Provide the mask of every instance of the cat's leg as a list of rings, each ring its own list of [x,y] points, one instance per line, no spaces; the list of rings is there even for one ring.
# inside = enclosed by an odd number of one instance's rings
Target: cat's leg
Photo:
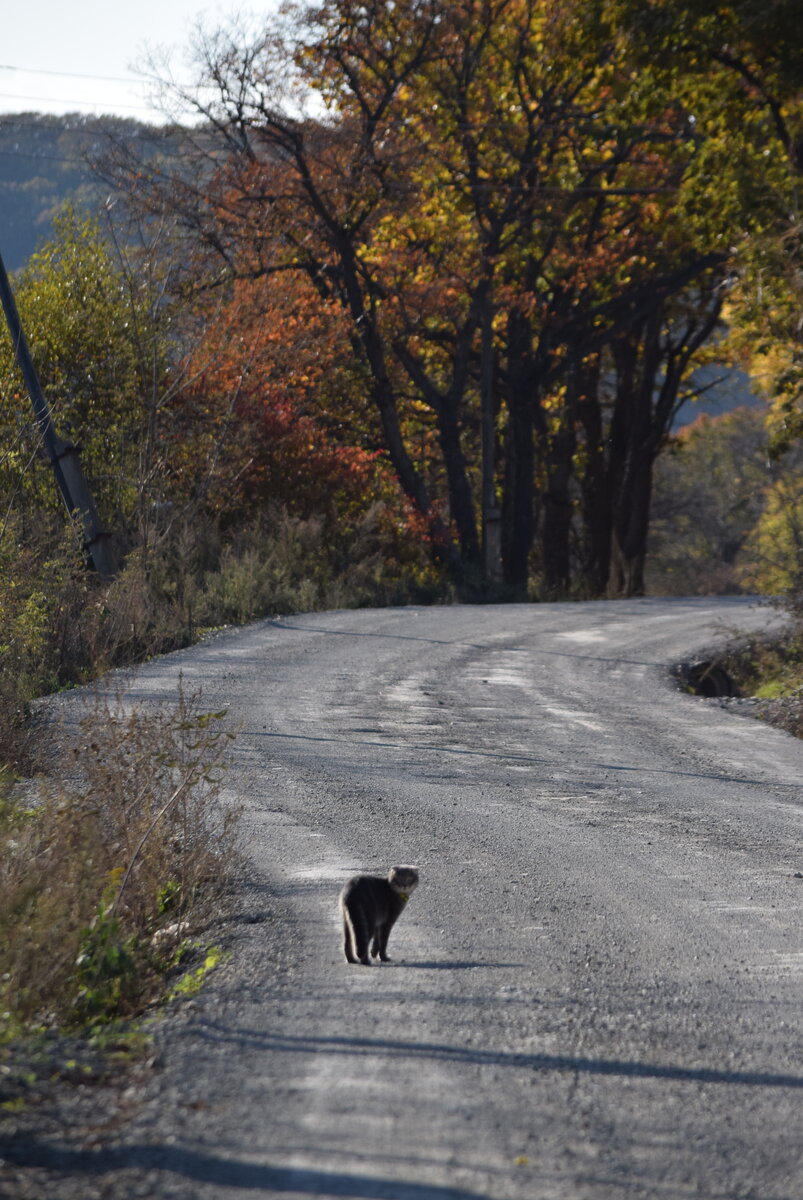
[[[387,944],[391,930],[393,925],[393,921],[387,921],[379,930],[376,938],[379,958],[381,962],[391,962],[390,956],[387,953]]]
[[[361,908],[356,911],[349,913],[354,934],[354,952],[357,958],[353,961],[358,961],[363,965],[370,965],[368,955],[369,945],[371,934],[367,916]]]
[[[359,961],[354,953],[353,944],[352,931],[348,917],[344,915],[344,949],[347,962],[352,963],[356,963]]]

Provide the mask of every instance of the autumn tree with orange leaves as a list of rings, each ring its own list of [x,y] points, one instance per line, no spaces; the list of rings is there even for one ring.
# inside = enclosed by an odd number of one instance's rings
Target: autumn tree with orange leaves
[[[356,401],[343,392],[350,386],[342,347],[338,350],[342,318],[338,309],[315,306],[290,277],[267,289],[263,279],[237,280],[224,306],[207,314],[205,334],[182,367],[188,382],[173,402],[169,431],[171,471],[178,493],[198,498],[228,526],[271,502],[280,504],[293,516],[347,519],[365,508],[377,494],[375,465],[380,452],[368,448],[369,437],[355,417]]]

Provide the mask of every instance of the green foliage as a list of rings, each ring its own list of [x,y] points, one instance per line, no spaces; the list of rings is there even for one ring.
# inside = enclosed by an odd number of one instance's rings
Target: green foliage
[[[118,528],[130,522],[138,500],[141,470],[150,432],[154,381],[158,385],[165,372],[163,314],[155,318],[154,301],[146,275],[136,277],[122,265],[98,223],[68,207],[54,220],[54,236],[31,259],[15,281],[16,300],[39,378],[60,436],[72,439],[81,447],[83,465],[101,513]],[[17,510],[33,507],[59,512],[60,502],[49,465],[38,454],[39,439],[29,399],[14,362],[9,335],[4,325],[0,339],[0,394],[4,399],[0,428],[6,449],[0,464],[0,495],[13,495]]]
[[[206,981],[208,974],[218,966],[224,957],[219,948],[213,946],[206,949],[204,960],[202,964],[183,975],[173,987],[168,995],[168,999],[183,998],[188,998],[198,994]]]
[[[748,642],[735,645],[727,661],[727,668],[733,679],[737,681],[745,694],[755,696],[759,702],[756,715],[798,738],[803,738],[803,624],[801,620],[802,609],[799,591],[785,603],[792,620],[782,634],[771,637],[758,637]]]
[[[753,590],[766,594],[789,597],[796,608],[796,598],[803,593],[803,465],[799,452],[779,462],[775,478],[768,490],[766,506],[750,535],[746,548],[746,564],[743,575],[745,585]]]
[[[175,880],[168,880],[165,884],[157,889],[156,901],[159,914],[163,915],[172,911],[178,907],[181,895],[181,885],[179,881]]]
[[[19,537],[19,520],[10,517],[0,536],[0,722],[0,761],[24,766],[27,750],[26,718],[28,702],[69,682],[75,682],[87,676],[87,661],[83,643],[82,626],[91,607],[93,581],[81,564],[72,526],[25,540]]]
[[[650,588],[655,593],[690,594],[746,592],[781,596],[795,613],[803,590],[803,462],[799,449],[779,458],[769,456],[766,410],[740,408],[718,418],[700,418],[682,432],[659,464],[656,476],[650,559]]]
[[[139,987],[137,963],[138,939],[136,933],[124,938],[121,932],[120,921],[114,914],[111,897],[107,896],[99,902],[96,913],[88,927],[83,930],[75,963],[75,983],[77,987],[73,1007],[75,1020],[82,1024],[118,1013],[136,996]],[[111,874],[119,875],[119,868]]]
[[[771,453],[782,456],[803,433],[803,348],[800,319],[803,278],[799,197],[803,158],[803,45],[799,36],[800,12],[796,0],[781,0],[769,5],[750,0],[724,5],[715,0],[668,0],[657,5],[648,0],[613,0],[613,10],[631,39],[639,68],[644,63],[671,81],[676,95],[694,116],[698,146],[686,191],[686,219],[705,230],[709,243],[726,245],[736,272],[727,314],[732,333],[731,343],[770,404]]]
[[[768,426],[771,454],[779,459],[799,440],[803,429],[803,328],[799,319],[803,300],[803,239],[801,226],[795,225],[772,237],[765,237],[744,247],[741,258],[743,273],[742,283],[733,295],[729,313],[733,328],[731,343],[753,380],[755,388],[769,401]]]

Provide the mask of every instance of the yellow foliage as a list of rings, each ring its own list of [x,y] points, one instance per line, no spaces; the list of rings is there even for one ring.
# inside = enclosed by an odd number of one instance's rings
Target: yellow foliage
[[[763,594],[782,594],[798,587],[803,576],[803,478],[797,476],[777,483],[770,489],[766,508],[747,542],[744,557],[747,561],[742,574],[744,586]]]

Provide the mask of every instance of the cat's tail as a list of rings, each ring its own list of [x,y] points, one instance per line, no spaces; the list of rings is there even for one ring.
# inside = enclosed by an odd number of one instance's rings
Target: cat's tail
[[[348,906],[341,897],[341,909],[344,925],[344,945],[346,960],[352,963],[360,962],[364,965],[369,965],[368,952],[369,943],[371,934],[366,916],[361,907],[354,905]]]

